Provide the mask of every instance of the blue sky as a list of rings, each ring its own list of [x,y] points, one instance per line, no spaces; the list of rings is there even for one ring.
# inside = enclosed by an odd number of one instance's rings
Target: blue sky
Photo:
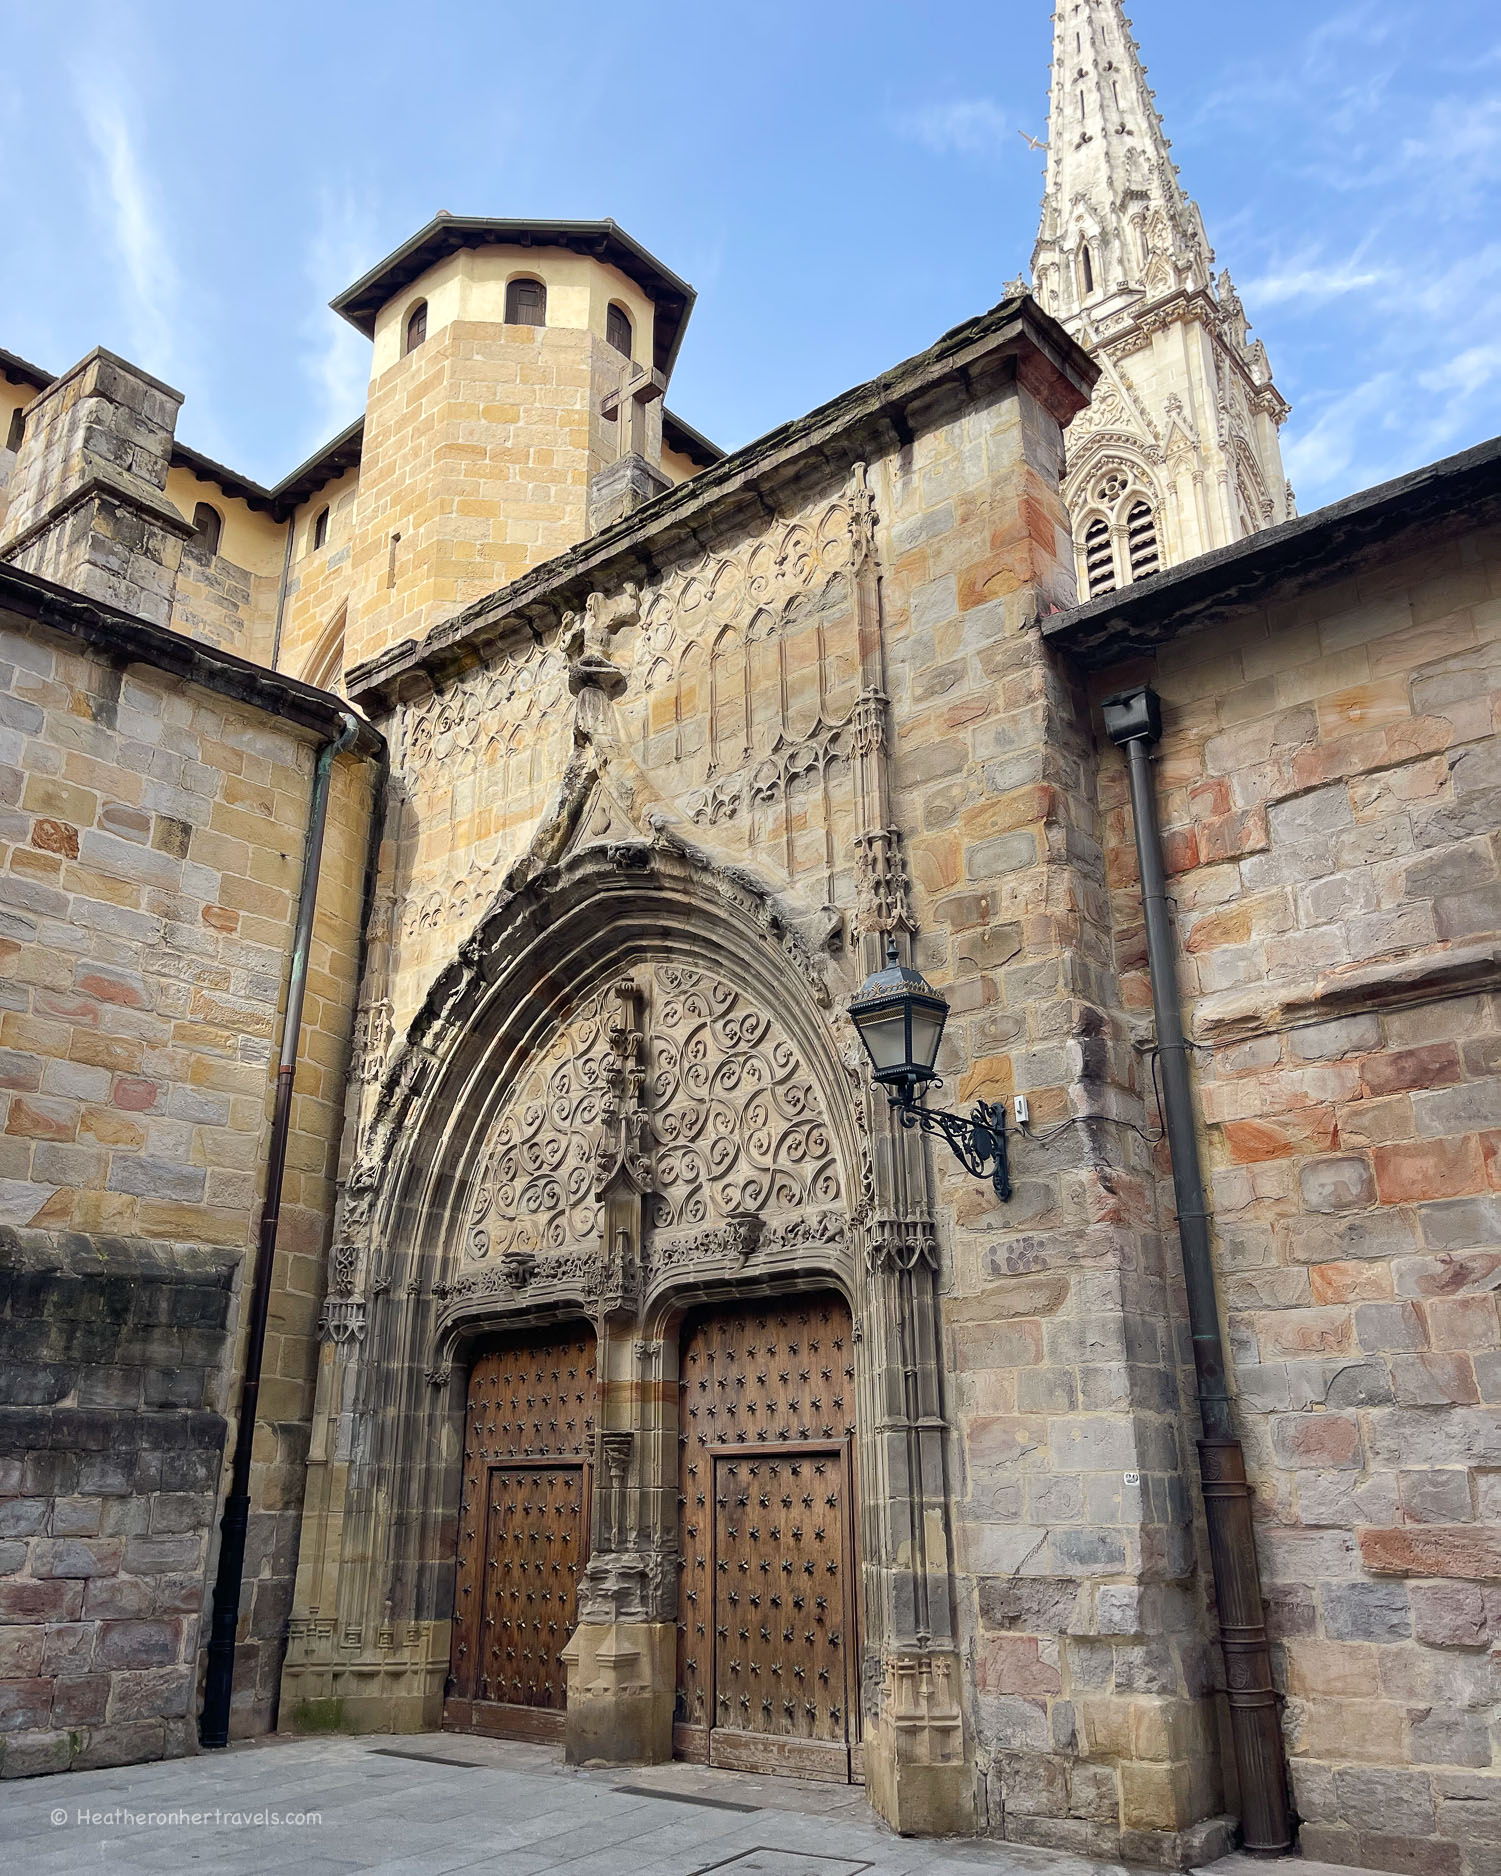
[[[614,218],[700,290],[670,401],[680,414],[730,448],[888,366],[994,302],[1031,257],[1043,168],[1018,132],[1045,132],[1050,0],[616,0],[403,0],[242,6],[4,0],[7,51],[0,73],[0,344],[54,370],[104,342],[187,392],[179,436],[243,472],[274,481],[360,411],[366,346],[325,302],[436,212]],[[1264,0],[1253,10],[1195,0],[1137,0],[1131,11],[1179,162],[1294,409],[1284,447],[1304,511],[1501,432],[1501,10],[1494,0]]]

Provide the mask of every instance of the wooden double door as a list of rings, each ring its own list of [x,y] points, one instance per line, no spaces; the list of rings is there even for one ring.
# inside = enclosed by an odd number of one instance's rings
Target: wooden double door
[[[578,1584],[588,1560],[595,1403],[595,1345],[592,1330],[581,1329],[549,1340],[511,1346],[480,1356],[472,1370],[468,1393],[450,1675],[443,1720],[448,1727],[526,1738],[560,1738],[566,1699],[566,1672],[560,1656],[576,1625]]]
[[[855,1376],[850,1308],[835,1294],[699,1312],[685,1321],[679,1346],[677,1678],[673,1743],[678,1756],[730,1768],[845,1781],[862,1777],[858,1724],[858,1614],[854,1488]],[[449,1728],[536,1739],[562,1737],[567,1674],[560,1658],[577,1622],[578,1587],[589,1559],[596,1401],[596,1350],[592,1331],[581,1328],[483,1354],[472,1369],[467,1402],[451,1660],[443,1723]]]
[[[679,1356],[680,1574],[675,1750],[681,1757],[731,1768],[844,1781],[859,1779],[857,1597],[852,1463],[855,1419],[852,1322],[843,1298],[830,1294],[697,1315],[685,1323]]]

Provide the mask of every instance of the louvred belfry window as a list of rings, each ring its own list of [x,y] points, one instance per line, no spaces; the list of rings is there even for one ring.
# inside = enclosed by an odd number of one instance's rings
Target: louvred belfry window
[[[1160,556],[1156,524],[1152,509],[1145,501],[1139,501],[1130,508],[1127,520],[1127,532],[1131,579],[1135,581],[1149,577],[1160,570]]]
[[[1116,584],[1114,563],[1109,526],[1103,518],[1097,517],[1088,524],[1085,534],[1086,577],[1089,596],[1094,597],[1113,590]]]

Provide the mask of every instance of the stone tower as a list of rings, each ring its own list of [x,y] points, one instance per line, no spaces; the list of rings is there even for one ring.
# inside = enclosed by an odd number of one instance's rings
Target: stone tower
[[[1183,189],[1121,0],[1060,0],[1055,25],[1046,189],[1033,269],[1035,297],[1093,354],[1103,372],[1092,403],[1069,427],[1065,496],[1074,525],[1081,599],[1110,590],[1283,521],[1295,512],[1280,456],[1279,431],[1290,409],[1276,388],[1263,344],[1248,338],[1248,321],[1227,271],[1217,276],[1199,208]]]
[[[521,222],[451,216],[445,212],[333,302],[334,309],[374,342],[350,551],[344,663],[351,667],[423,633],[540,563],[564,552],[673,484],[663,467],[662,401],[695,294],[612,222]]]

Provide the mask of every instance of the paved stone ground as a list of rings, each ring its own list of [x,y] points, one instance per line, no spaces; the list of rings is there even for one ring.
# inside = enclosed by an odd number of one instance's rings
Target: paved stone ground
[[[900,1839],[873,1817],[860,1790],[789,1780],[759,1778],[678,1765],[627,1770],[569,1771],[556,1748],[426,1734],[358,1739],[271,1740],[185,1760],[17,1781],[0,1788],[0,1868],[20,1876],[73,1876],[98,1870],[121,1876],[214,1872],[216,1876],[433,1876],[468,1870],[479,1876],[856,1876],[1126,1876],[1119,1866],[993,1842],[928,1842]],[[1232,1857],[1213,1867],[1214,1876],[1266,1876],[1267,1865]],[[1320,1876],[1327,1866],[1300,1862],[1297,1876]]]

